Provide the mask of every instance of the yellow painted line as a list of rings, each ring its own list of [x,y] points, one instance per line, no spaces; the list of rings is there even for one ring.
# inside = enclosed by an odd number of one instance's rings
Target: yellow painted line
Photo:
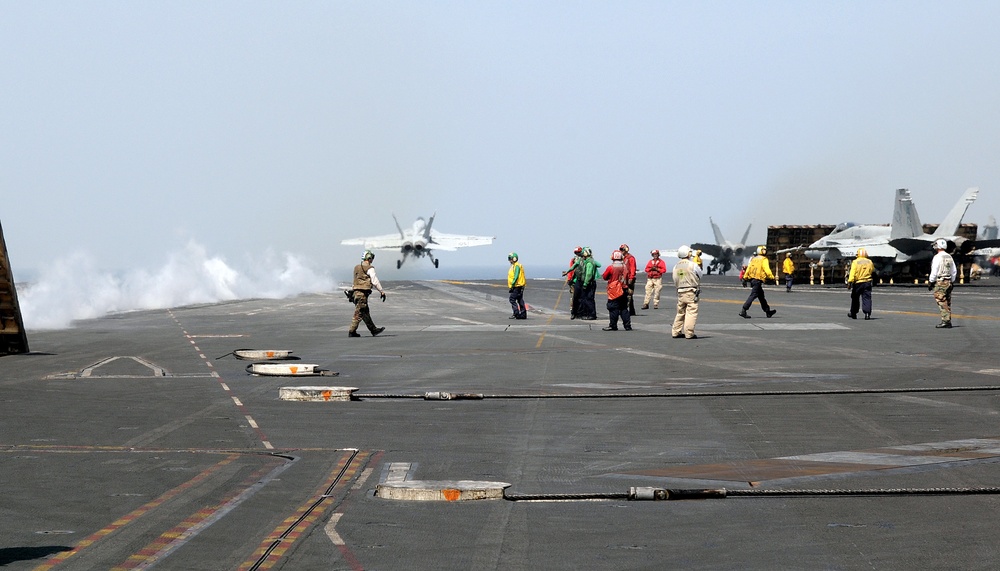
[[[46,571],[59,565],[74,555],[98,542],[125,526],[137,520],[144,515],[185,491],[194,487],[239,458],[239,455],[232,454],[214,465],[209,467],[188,481],[166,492],[154,500],[117,519],[112,523],[77,543],[72,549],[57,554],[34,568],[34,571]]]
[[[565,290],[564,288],[560,288],[558,296],[553,309],[557,310],[564,292]],[[545,338],[546,333],[543,329],[536,344],[536,348],[540,348]],[[545,323],[546,327],[550,325],[556,314],[551,314]]]

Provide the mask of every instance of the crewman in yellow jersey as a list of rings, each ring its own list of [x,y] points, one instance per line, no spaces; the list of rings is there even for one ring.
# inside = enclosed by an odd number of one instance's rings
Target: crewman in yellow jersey
[[[848,285],[851,289],[851,304],[848,316],[852,319],[857,319],[858,310],[860,305],[865,320],[871,319],[872,307],[872,290],[874,271],[874,264],[867,256],[866,248],[859,248],[856,253],[856,259],[852,261],[847,281]]]
[[[786,288],[786,293],[790,292],[792,287],[793,275],[795,271],[795,265],[791,258],[791,253],[787,253],[782,265],[782,274],[783,272]]]
[[[766,246],[762,245],[757,248],[756,253],[751,259],[743,274],[743,281],[749,283],[752,289],[751,293],[743,305],[739,315],[747,320],[751,317],[747,312],[756,298],[760,305],[766,316],[770,319],[777,311],[771,309],[765,297],[763,286],[765,281],[776,281],[766,256],[767,252]]]
[[[526,306],[523,296],[523,292],[526,284],[526,280],[523,267],[516,252],[511,252],[508,256],[510,267],[508,274],[509,298],[513,313],[510,319],[527,319]]]

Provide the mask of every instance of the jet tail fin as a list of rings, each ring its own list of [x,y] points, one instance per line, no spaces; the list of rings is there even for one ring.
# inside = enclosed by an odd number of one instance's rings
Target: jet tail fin
[[[741,244],[746,245],[752,225],[753,224],[749,224],[742,238],[741,243]]]
[[[431,229],[436,215],[436,211],[428,220],[426,225],[425,227],[425,231],[426,237],[430,238],[431,234]]]
[[[955,236],[969,206],[975,201],[978,196],[979,188],[974,187],[966,190],[962,196],[935,231],[933,237],[946,237]]]
[[[400,225],[394,213],[392,215],[396,226],[398,231],[399,231],[401,239],[405,239],[405,234]]]
[[[710,223],[712,227],[715,238],[717,244],[724,245],[726,242],[718,226],[710,217]]]
[[[912,200],[908,189],[897,189],[894,209],[890,233],[890,240],[902,238],[912,238],[923,235],[923,229],[915,206]]]

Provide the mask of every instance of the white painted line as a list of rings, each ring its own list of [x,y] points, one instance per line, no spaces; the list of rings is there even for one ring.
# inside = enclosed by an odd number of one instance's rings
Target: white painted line
[[[339,546],[344,546],[345,542],[335,530],[337,524],[343,513],[332,513],[330,519],[324,528],[324,531],[333,544]]]
[[[783,323],[771,321],[769,322],[751,323],[747,322],[741,323],[714,323],[698,324],[695,329],[709,331],[746,331],[759,330],[782,331],[802,331],[825,330],[849,330],[849,327],[835,323]]]
[[[270,442],[268,441],[263,441],[263,445],[264,445],[266,449],[272,449],[274,448]]]
[[[370,478],[372,472],[375,470],[370,466],[364,469],[354,484],[351,489],[356,490],[360,489],[364,486],[366,481]]]
[[[232,399],[236,405],[242,407],[243,405],[242,403],[237,397],[233,396]]]
[[[448,316],[445,316],[445,319],[449,319],[469,324],[478,325],[485,325],[485,323],[461,318]]]
[[[217,372],[212,370],[211,375],[212,376],[216,378],[221,378],[220,374]]]
[[[400,483],[405,482],[408,478],[408,473],[412,467],[412,463],[395,462],[397,463],[390,463],[386,472],[384,475],[384,483]]]
[[[251,427],[256,429],[259,428],[259,427],[252,417],[248,415],[245,416],[245,417]]]
[[[228,391],[227,392],[231,390],[226,383],[220,383],[224,391]]]

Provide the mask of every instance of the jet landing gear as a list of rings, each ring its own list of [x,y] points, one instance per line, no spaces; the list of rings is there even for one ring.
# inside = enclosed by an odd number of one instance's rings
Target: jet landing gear
[[[397,269],[400,269],[402,265],[402,260],[397,260]]]
[[[432,259],[433,264],[435,268],[438,268],[439,264],[439,259]]]

